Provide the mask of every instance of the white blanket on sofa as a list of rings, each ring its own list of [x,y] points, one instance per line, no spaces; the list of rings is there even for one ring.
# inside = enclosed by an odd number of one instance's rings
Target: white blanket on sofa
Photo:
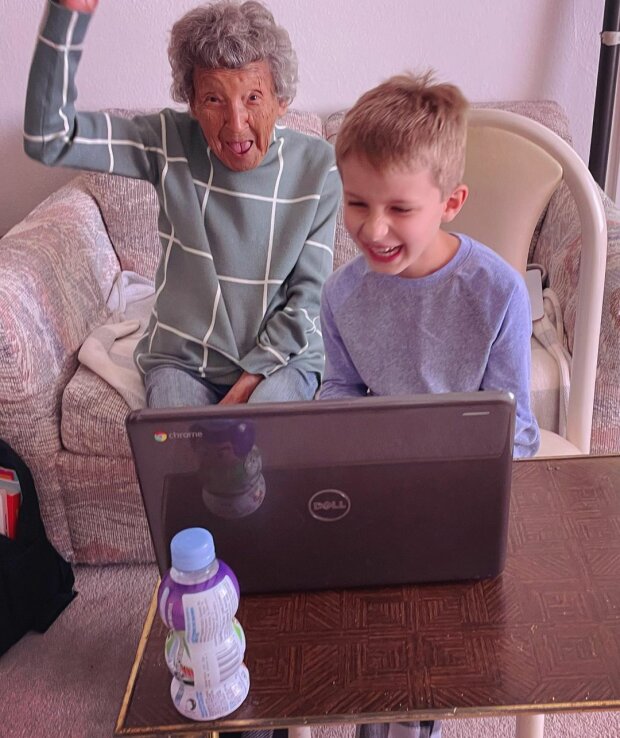
[[[86,339],[78,354],[79,361],[112,386],[125,400],[132,410],[147,405],[142,377],[135,366],[133,355],[138,341],[145,329],[154,303],[154,286],[151,281],[133,272],[126,271],[120,273],[115,281],[107,302],[110,316],[107,322],[93,331]],[[563,343],[564,334],[561,310],[557,297],[550,288],[543,291],[544,315],[540,319],[533,321],[531,398],[533,410],[541,427],[564,435],[566,428],[566,412],[570,383],[570,356]]]
[[[141,408],[147,405],[142,377],[134,363],[133,354],[139,339],[146,328],[154,301],[154,282],[131,271],[124,271],[119,274],[113,285],[107,304],[110,316],[106,323],[98,327],[87,337],[79,351],[78,358],[80,362],[103,379],[121,394],[131,409]]]

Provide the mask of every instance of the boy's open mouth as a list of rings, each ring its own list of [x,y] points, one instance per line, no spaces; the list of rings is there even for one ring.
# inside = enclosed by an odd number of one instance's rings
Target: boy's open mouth
[[[402,249],[402,244],[390,247],[384,246],[374,246],[367,248],[373,258],[379,261],[390,261],[398,255]]]

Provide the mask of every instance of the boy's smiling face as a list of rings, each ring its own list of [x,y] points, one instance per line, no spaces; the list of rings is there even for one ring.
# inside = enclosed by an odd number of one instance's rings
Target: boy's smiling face
[[[459,211],[467,197],[467,187],[460,185],[444,199],[428,169],[388,169],[381,171],[372,166],[364,157],[351,153],[339,164],[344,190],[344,221],[347,229],[373,271],[408,278],[424,277],[434,272],[449,262],[458,249],[459,242],[455,236],[440,230],[441,223],[451,221]]]

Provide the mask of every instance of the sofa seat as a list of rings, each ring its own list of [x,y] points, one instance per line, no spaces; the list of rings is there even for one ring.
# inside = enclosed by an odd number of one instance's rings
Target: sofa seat
[[[80,365],[66,387],[62,397],[60,430],[62,446],[68,452],[81,455],[131,459],[131,452],[125,428],[125,423],[129,410],[127,403],[113,387],[85,366]]]
[[[136,563],[154,561],[154,554],[132,459],[100,456],[88,456],[62,451],[57,456],[56,469],[71,539],[72,550],[76,561],[88,564],[131,562]]]
[[[130,409],[115,389],[89,369],[80,365],[68,383],[62,396],[60,429],[62,448],[57,458],[56,469],[71,538],[71,546],[76,560],[88,564],[98,564],[102,562],[139,562],[152,561],[154,556],[124,422]]]

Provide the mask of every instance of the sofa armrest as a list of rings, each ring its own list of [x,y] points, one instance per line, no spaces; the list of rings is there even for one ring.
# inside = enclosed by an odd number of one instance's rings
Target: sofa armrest
[[[605,209],[608,233],[608,246],[598,362],[592,437],[592,453],[620,453],[620,209],[604,194],[603,201]]]
[[[620,210],[601,192],[607,227],[608,238],[605,279],[594,402],[591,443],[590,453],[616,453],[620,451],[620,345]],[[557,294],[563,309],[564,323],[568,349],[572,354],[574,341],[582,241],[580,223],[576,205],[566,186],[562,184],[551,200],[532,259],[547,268],[549,284]]]
[[[49,197],[0,240],[0,418],[0,436],[19,453],[30,468],[36,485],[41,513],[49,540],[62,555],[71,561],[75,557],[56,462],[62,446],[60,435],[60,410],[63,391],[76,370],[78,348],[92,329],[103,322],[107,315],[106,302],[115,276],[120,268],[95,201],[77,178]]]
[[[107,297],[119,268],[118,260],[108,237],[96,203],[76,179],[50,196],[0,241],[0,382],[0,404],[19,402],[43,392],[59,395],[64,385],[61,379],[69,369],[75,370],[77,352],[86,335],[105,319]]]

